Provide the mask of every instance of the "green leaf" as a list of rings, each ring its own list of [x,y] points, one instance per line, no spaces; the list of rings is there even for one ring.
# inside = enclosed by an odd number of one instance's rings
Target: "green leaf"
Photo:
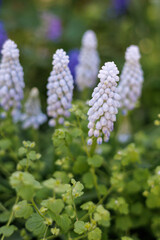
[[[57,216],[56,221],[57,225],[61,228],[63,232],[67,232],[69,230],[71,223],[71,221],[67,215],[68,214],[63,214],[59,216]]]
[[[14,206],[14,211],[15,217],[19,218],[23,218],[27,219],[32,213],[33,211],[32,207],[28,204],[26,200],[20,202]]]
[[[68,205],[65,207],[65,211],[67,214],[71,219],[75,217],[75,213],[74,209],[72,205]]]
[[[41,205],[46,207],[52,211],[53,213],[57,215],[60,214],[64,207],[64,204],[62,200],[61,199],[57,199],[51,198],[50,199],[42,201]]]
[[[61,184],[61,181],[57,179],[56,179],[51,178],[43,182],[43,185],[48,188],[53,190],[54,192],[59,193],[63,193],[67,191],[68,189],[68,184]]]
[[[22,197],[23,199],[27,200],[31,200],[33,197],[37,189],[40,189],[41,187],[40,183],[34,179],[34,178],[31,174],[27,172],[22,172],[18,171],[16,172],[15,172],[11,175],[10,180],[11,186],[16,190],[18,195]]]
[[[11,226],[6,226],[0,227],[0,234],[2,234],[6,237],[8,237],[12,235],[15,230],[16,232],[17,228],[17,227],[13,225],[9,225]]]
[[[96,212],[94,214],[94,219],[97,223],[98,221],[98,224],[103,226],[108,227],[110,226],[110,212],[107,210],[101,205],[100,205],[96,208]]]
[[[94,155],[94,156],[87,159],[88,164],[91,166],[96,167],[94,168],[99,168],[102,164],[103,162],[103,158],[102,157],[98,155]]]
[[[82,234],[86,231],[85,224],[83,221],[76,221],[74,224],[74,232],[78,234]]]
[[[28,154],[29,159],[33,161],[36,160],[37,160],[37,155],[35,151],[30,151]]]
[[[88,172],[84,174],[82,178],[84,184],[86,188],[90,189],[93,188],[94,184],[94,181],[93,176],[91,172]]]
[[[82,205],[81,204],[81,209],[86,210],[90,211],[88,212],[93,212],[95,209],[95,204],[93,202],[89,201],[90,202],[87,202]]]
[[[4,212],[0,214],[0,222],[4,222],[8,221],[8,220],[10,216],[10,212],[8,211],[4,211]]]
[[[78,128],[73,128],[71,131],[71,135],[75,138],[76,138],[82,135],[82,130]]]
[[[27,153],[27,149],[23,147],[21,147],[20,149],[19,147],[18,154],[21,158],[23,156]]]
[[[31,233],[32,231],[34,235],[39,236],[43,236],[46,226],[44,222],[44,219],[37,214],[38,213],[33,213],[31,217],[27,220],[26,225],[27,231],[28,229]]]
[[[53,176],[62,183],[69,183],[70,179],[67,175],[66,172],[62,171],[57,171],[55,172],[54,172]]]
[[[101,231],[97,226],[94,230],[88,233],[88,240],[101,240],[102,231],[101,233]]]
[[[105,185],[101,184],[99,184],[98,187],[98,191],[101,196],[103,196],[107,194],[107,189]]]
[[[109,203],[105,206],[107,206],[107,208],[112,209],[120,213],[121,214],[128,214],[128,204],[126,202],[124,198],[120,197],[116,199],[113,199],[115,198],[110,199]]]
[[[72,179],[72,183],[73,185],[72,190],[72,194],[73,198],[76,198],[81,196],[81,194],[82,196],[84,192],[82,191],[84,188],[83,183],[82,185],[79,181],[77,182],[73,182],[76,181]]]
[[[78,156],[78,157],[73,166],[73,172],[76,174],[81,174],[87,171],[88,169],[88,165],[86,159],[86,157],[84,156]]]

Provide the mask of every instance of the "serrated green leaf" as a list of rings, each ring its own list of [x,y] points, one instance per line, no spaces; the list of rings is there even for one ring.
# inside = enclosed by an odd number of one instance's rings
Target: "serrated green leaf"
[[[97,223],[98,221],[98,224],[103,226],[108,227],[110,226],[110,212],[107,210],[101,205],[100,205],[96,208],[96,212],[94,214],[94,219]]]
[[[80,235],[81,234],[82,234],[86,231],[85,224],[83,221],[76,221],[74,224],[74,232]]]
[[[16,172],[15,172],[11,175],[10,180],[11,186],[16,190],[18,195],[22,197],[23,199],[27,200],[31,200],[33,197],[36,191],[36,190],[41,188],[41,184],[37,181],[34,178],[31,174],[27,172],[22,172],[18,171]]]
[[[59,193],[63,193],[67,191],[69,186],[68,184],[61,184],[61,181],[57,179],[56,179],[51,178],[43,182],[43,185],[48,188],[53,190],[54,192]]]
[[[81,209],[90,211],[94,211],[95,207],[95,204],[93,202],[89,201],[90,202],[87,202],[82,205],[81,204]]]
[[[101,233],[101,231],[98,227],[96,228],[92,231],[88,233],[88,240],[101,240],[102,231]]]
[[[87,159],[87,161],[89,165],[94,167],[97,168],[98,168],[102,165],[103,161],[103,157],[102,157],[99,155],[94,155],[94,156]]]
[[[46,207],[52,211],[53,213],[57,215],[60,214],[64,207],[64,204],[62,200],[61,199],[57,199],[51,198],[50,199],[42,201],[41,205]]]
[[[17,228],[17,227],[13,225],[9,225],[11,226],[4,226],[0,227],[0,234],[2,234],[6,237],[8,237],[12,235],[15,230],[16,232]]]
[[[81,196],[81,194],[82,196],[84,192],[82,191],[84,188],[83,183],[82,185],[79,181],[74,184],[73,185],[72,190],[72,194],[73,198],[76,198]]]
[[[57,225],[61,228],[63,232],[67,232],[69,230],[71,223],[71,221],[67,215],[68,214],[63,214],[59,216],[57,216],[56,221]]]
[[[33,161],[36,160],[37,160],[37,155],[35,151],[30,151],[28,154],[29,159]]]
[[[115,198],[110,199],[109,203],[105,206],[107,206],[107,208],[112,209],[120,213],[121,214],[128,214],[128,204],[126,202],[124,198],[120,197],[116,199],[113,199]]]
[[[23,218],[27,219],[32,213],[33,211],[32,207],[28,204],[26,200],[20,202],[14,206],[14,211],[15,217],[19,218]]]
[[[43,236],[46,226],[44,222],[44,219],[37,214],[38,213],[33,213],[31,217],[27,220],[26,225],[27,231],[28,229],[31,233],[32,231],[34,235],[39,236]]]

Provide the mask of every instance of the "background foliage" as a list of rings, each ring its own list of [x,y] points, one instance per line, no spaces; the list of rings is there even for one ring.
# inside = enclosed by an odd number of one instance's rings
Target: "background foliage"
[[[80,48],[82,34],[89,29],[93,29],[96,33],[98,40],[98,48],[102,66],[104,62],[113,60],[121,71],[124,61],[125,48],[132,44],[139,45],[142,56],[141,62],[144,72],[144,82],[142,95],[138,107],[131,112],[129,116],[132,134],[129,143],[118,143],[117,136],[121,123],[121,116],[116,124],[115,130],[109,142],[97,148],[96,154],[86,153],[87,122],[86,115],[87,109],[82,101],[76,101],[80,96],[75,88],[74,95],[74,104],[70,121],[73,125],[68,122],[65,129],[58,129],[53,132],[48,128],[47,124],[42,126],[38,132],[32,129],[26,130],[20,130],[20,126],[11,124],[11,118],[0,122],[0,131],[1,135],[0,144],[0,220],[2,224],[8,221],[10,214],[14,213],[14,222],[8,229],[6,226],[0,229],[0,234],[5,234],[7,239],[42,239],[47,225],[51,230],[52,237],[61,234],[61,239],[85,239],[86,230],[89,240],[99,239],[102,233],[102,239],[115,239],[130,240],[130,237],[136,240],[140,239],[144,240],[160,239],[160,219],[159,215],[160,207],[159,200],[160,196],[159,171],[160,129],[153,124],[159,112],[160,102],[159,94],[160,90],[160,70],[159,65],[160,43],[160,2],[156,0],[130,0],[127,5],[115,8],[114,1],[97,0],[29,0],[25,1],[19,0],[2,0],[0,15],[9,38],[13,39],[18,45],[20,52],[21,63],[24,69],[25,82],[26,86],[25,92],[27,97],[29,89],[36,86],[39,90],[44,112],[46,108],[46,85],[51,67],[52,56],[57,48],[64,48],[68,53],[71,49]],[[56,40],[48,39],[43,31],[41,17],[43,12],[49,12],[59,17],[62,24],[62,35]],[[45,218],[36,213],[36,207],[33,197]],[[24,142],[22,147],[22,140],[36,141],[36,146],[32,143]],[[19,194],[20,199],[15,198],[15,191]],[[56,222],[53,229],[51,221]],[[50,202],[56,197],[54,204]],[[51,190],[54,185],[54,194]],[[37,152],[41,152],[42,158]],[[78,209],[75,212],[75,204]],[[17,227],[21,229],[17,232]],[[65,234],[70,231],[70,235]]]

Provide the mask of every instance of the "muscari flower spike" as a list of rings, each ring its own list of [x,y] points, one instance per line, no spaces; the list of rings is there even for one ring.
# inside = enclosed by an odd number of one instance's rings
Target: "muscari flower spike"
[[[95,33],[91,30],[89,30],[85,32],[82,39],[82,46],[80,52],[79,59],[79,63],[76,68],[76,83],[78,87],[78,88],[81,92],[84,88],[91,88],[95,86],[98,72],[99,68],[99,61],[100,63],[99,56],[97,50],[97,39]]]
[[[126,61],[123,68],[122,73],[120,77],[120,82],[118,88],[118,92],[121,96],[121,100],[120,104],[124,114],[126,114],[128,110],[132,110],[134,108],[137,101],[141,94],[143,79],[143,72],[141,66],[139,62],[141,56],[139,50],[138,46],[132,45],[126,49],[125,58]]]
[[[23,98],[23,89],[25,85],[24,83],[23,74],[23,69],[19,62],[19,51],[16,44],[11,40],[7,40],[4,44],[1,52],[2,54],[2,58],[0,66],[0,106],[6,111],[18,109],[21,107],[21,101]]]
[[[25,105],[25,113],[23,114],[22,115],[21,119],[23,123],[22,126],[25,129],[31,127],[35,128],[33,129],[38,129],[40,125],[42,125],[47,120],[47,116],[41,112],[41,106],[39,96],[39,92],[37,88],[32,88],[30,92],[29,97]]]
[[[69,58],[66,54],[66,52],[62,49],[58,49],[54,55],[53,56],[53,60],[52,65],[53,63],[53,69],[48,80],[47,89],[48,89],[47,93],[48,97],[47,101],[48,105],[47,110],[48,115],[52,118],[49,122],[50,127],[51,126],[55,126],[57,122],[62,125],[64,121],[64,117],[69,117],[70,115],[69,109],[71,108],[72,97],[73,93],[73,78],[68,67],[69,59]]]
[[[102,68],[99,72],[98,77],[100,81],[98,85],[94,90],[92,94],[92,98],[89,102],[90,110],[89,108],[88,114],[88,118],[89,122],[88,126],[89,130],[88,135],[89,136],[88,145],[92,145],[93,139],[93,137],[97,138],[97,143],[100,144],[102,143],[102,136],[105,142],[109,141],[110,133],[113,129],[114,123],[116,120],[116,115],[118,112],[120,97],[121,96],[117,93],[117,89],[116,87],[119,80],[119,78],[117,75],[119,72],[114,62],[107,62]]]

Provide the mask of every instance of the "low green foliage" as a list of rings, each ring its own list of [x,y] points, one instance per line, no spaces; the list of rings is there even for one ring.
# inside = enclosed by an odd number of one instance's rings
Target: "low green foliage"
[[[149,231],[150,239],[160,239],[160,233],[159,229],[160,225],[159,209],[160,209],[160,166],[151,163],[147,157],[146,146],[149,140],[137,132],[134,142],[122,146],[117,144],[117,148],[112,149],[112,137],[111,143],[105,144],[93,150],[86,145],[87,133],[86,124],[86,119],[81,111],[81,102],[79,107],[73,106],[72,111],[71,120],[72,124],[66,123],[64,127],[55,130],[52,137],[54,154],[54,167],[53,171],[46,172],[46,154],[38,154],[38,146],[33,142],[23,141],[22,146],[12,140],[13,129],[5,137],[0,140],[1,156],[0,162],[4,164],[4,168],[0,169],[2,174],[0,186],[1,199],[0,208],[0,221],[3,225],[0,229],[1,239],[9,237],[12,239],[18,238],[23,240],[38,239],[48,240],[54,238],[58,239],[75,240],[83,239],[94,240],[118,239],[125,240],[142,240],[141,232],[144,231],[144,236]],[[154,148],[155,154],[159,149],[158,145]],[[156,142],[158,135],[154,136]]]

